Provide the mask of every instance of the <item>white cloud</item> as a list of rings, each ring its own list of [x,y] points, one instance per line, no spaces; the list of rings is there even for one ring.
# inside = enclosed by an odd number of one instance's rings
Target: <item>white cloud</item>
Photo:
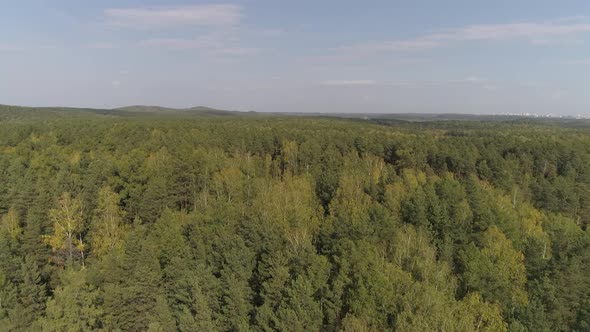
[[[114,49],[119,48],[119,45],[113,43],[105,42],[95,42],[97,43],[92,43],[83,45],[83,48],[92,49]]]
[[[20,51],[24,49],[23,47],[18,45],[12,44],[0,44],[0,51]]]
[[[121,84],[122,83],[118,80],[113,80],[111,83],[112,86],[115,87],[119,87]]]
[[[441,80],[419,81],[396,81],[384,83],[382,84],[386,86],[391,86],[411,88],[425,88],[429,87],[452,86],[462,85],[465,86],[476,86],[487,87],[492,86],[487,79],[474,76],[464,77],[466,78],[456,79]]]
[[[216,4],[212,5],[203,5],[147,8],[125,8],[121,9],[113,8],[104,10],[108,25],[119,27],[139,28],[141,29],[148,28],[157,28],[181,26],[193,25],[202,26],[230,26],[238,24],[242,15],[242,11],[240,6],[229,4]]]
[[[565,95],[566,94],[562,91],[558,90],[557,91],[553,91],[550,95],[550,99],[555,100],[561,100]]]
[[[574,65],[590,65],[590,58],[586,58],[588,59],[581,59],[564,61],[563,64]]]
[[[285,34],[286,32],[287,31],[281,29],[275,28],[258,29],[254,28],[256,29],[250,29],[253,34],[261,36],[270,37],[277,37]]]
[[[112,9],[106,9],[104,12],[107,24],[114,27],[124,27],[140,29],[156,29],[163,31],[167,28],[185,28],[189,26],[197,26],[201,28],[199,31],[201,35],[194,37],[184,35],[171,35],[137,41],[136,45],[149,48],[179,50],[200,50],[214,55],[243,56],[256,54],[261,50],[254,47],[242,46],[239,41],[244,34],[269,35],[274,35],[278,32],[271,30],[250,29],[240,24],[242,13],[242,7],[230,4],[213,4],[205,5]],[[108,44],[103,45],[99,43],[95,48],[107,48]]]
[[[200,50],[214,54],[232,56],[243,56],[256,54],[260,51],[258,48],[248,47],[233,46],[234,41],[226,37],[212,34],[194,38],[169,38],[149,39],[138,42],[140,46],[154,48],[178,50]]]
[[[376,81],[372,80],[326,80],[319,83],[320,85],[329,86],[361,86],[376,85],[377,83]]]
[[[260,50],[256,48],[242,47],[237,47],[233,48],[223,48],[216,51],[218,53],[226,55],[250,55],[258,53]]]
[[[486,87],[491,85],[487,79],[475,76],[470,76],[468,77],[458,79],[422,81],[396,81],[378,82],[374,80],[328,80],[319,82],[319,85],[328,86],[380,86],[385,87],[387,86],[409,88],[421,88],[443,86],[463,85],[466,86],[477,86]]]
[[[552,38],[542,37],[538,37],[540,38],[534,38],[529,41],[534,45],[544,46],[565,45],[580,45],[584,44],[584,40],[580,38],[576,37]]]
[[[440,46],[442,44],[440,42],[435,40],[421,39],[415,39],[413,40],[403,40],[380,42],[369,43],[353,45],[340,48],[340,50],[345,51],[375,52],[386,51],[409,51],[407,52],[425,50],[435,48]]]
[[[545,45],[558,43],[563,44],[571,44],[582,43],[578,36],[585,33],[590,33],[590,21],[581,22],[569,20],[556,20],[548,22],[532,23],[484,24],[469,25],[464,27],[444,30],[410,39],[358,44],[339,48],[345,50],[363,52],[398,51],[420,51],[440,47],[459,42],[495,41],[524,40],[537,45]]]
[[[387,86],[411,88],[421,88],[441,86],[463,85],[482,86],[490,86],[489,80],[475,76],[470,76],[465,78],[457,79],[424,81],[400,81],[378,82],[374,80],[327,80],[319,82],[319,85],[328,86]]]
[[[527,39],[531,41],[538,40],[545,40],[557,37],[570,36],[574,34],[590,31],[590,23],[550,23],[521,23],[499,24],[486,24],[472,25],[457,29],[453,29],[448,31],[434,34],[426,37],[426,38],[444,41],[482,41],[499,40],[522,39]]]
[[[203,39],[195,39],[173,38],[159,38],[157,39],[149,39],[141,41],[140,44],[141,46],[150,47],[161,48],[184,49],[194,49],[203,48],[211,44]]]
[[[487,79],[476,76],[469,76],[464,78],[456,80],[451,80],[447,82],[456,83],[466,83],[477,84],[487,82]]]

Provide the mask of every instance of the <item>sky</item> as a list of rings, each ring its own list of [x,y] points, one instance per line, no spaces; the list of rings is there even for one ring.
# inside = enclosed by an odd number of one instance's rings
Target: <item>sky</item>
[[[475,1],[471,0],[381,0],[301,0],[171,1],[141,0],[19,0],[0,3],[0,104],[36,106],[60,106],[110,108],[136,104],[175,107],[207,106],[223,109],[270,112],[447,113],[522,113],[590,115],[590,1],[520,0]]]

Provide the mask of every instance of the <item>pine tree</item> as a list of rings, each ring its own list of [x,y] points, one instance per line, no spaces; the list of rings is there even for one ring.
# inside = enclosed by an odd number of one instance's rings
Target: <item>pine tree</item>
[[[179,257],[173,257],[165,272],[168,283],[166,287],[168,294],[168,302],[171,310],[176,320],[179,331],[212,331],[218,329],[215,324],[212,318],[212,312],[208,300],[203,291],[199,277],[202,267],[198,267],[184,261]]]
[[[105,285],[104,300],[105,320],[107,329],[117,329],[133,331],[144,331],[151,327],[155,329],[156,323],[165,331],[173,331],[175,324],[167,304],[162,284],[162,274],[154,246],[146,241],[144,228],[139,226],[127,239],[122,263],[112,281]]]
[[[11,321],[9,315],[10,311],[14,309],[16,304],[17,298],[17,289],[14,283],[10,281],[6,272],[0,269],[0,327],[7,327],[11,325]]]
[[[300,276],[289,285],[285,291],[286,297],[279,307],[277,314],[279,323],[278,330],[303,331],[317,331],[321,330],[323,319],[323,315],[320,302],[315,299],[317,290],[314,286],[311,279],[304,276]]]
[[[100,325],[100,320],[102,313],[98,301],[98,290],[87,283],[86,272],[84,269],[79,271],[69,268],[62,272],[61,285],[54,289],[53,298],[49,299],[46,310],[46,317],[42,318],[40,322],[44,331],[58,332],[59,331],[91,331],[97,329]]]
[[[47,223],[47,212],[42,205],[35,203],[29,210],[21,239],[20,249],[19,253],[21,257],[25,257],[26,255],[30,255],[34,258],[41,273],[42,279],[46,280],[53,267],[46,263],[51,261],[52,253],[50,247],[47,246],[44,240],[44,230]]]
[[[17,299],[17,292],[16,285],[17,275],[20,266],[18,256],[17,257],[18,252],[16,247],[17,243],[16,242],[9,233],[2,229],[0,229],[0,326],[8,326],[9,322],[9,312],[15,307]]]
[[[35,330],[38,326],[35,321],[45,314],[46,295],[46,287],[42,280],[36,261],[32,256],[27,255],[21,265],[18,288],[18,299],[14,309],[9,312],[11,326],[17,331],[30,329]]]

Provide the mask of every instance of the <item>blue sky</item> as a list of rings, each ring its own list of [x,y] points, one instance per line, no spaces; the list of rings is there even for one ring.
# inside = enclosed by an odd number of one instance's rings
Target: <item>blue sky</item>
[[[226,109],[269,111],[331,112],[425,112],[590,114],[590,1],[503,0],[489,1],[446,0],[385,1],[309,0],[287,1],[139,1],[20,0],[2,4],[0,10],[0,103],[39,106],[55,105],[93,107],[114,107],[137,104],[183,107],[202,105]]]

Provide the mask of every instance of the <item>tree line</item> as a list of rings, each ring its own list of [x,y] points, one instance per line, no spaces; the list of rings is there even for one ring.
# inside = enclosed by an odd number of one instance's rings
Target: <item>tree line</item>
[[[590,329],[590,237],[586,228],[590,220],[590,136],[588,130],[541,124],[502,122],[453,122],[378,124],[367,121],[289,117],[173,119],[82,117],[72,119],[0,121],[0,330],[15,331],[319,331],[586,331]]]

